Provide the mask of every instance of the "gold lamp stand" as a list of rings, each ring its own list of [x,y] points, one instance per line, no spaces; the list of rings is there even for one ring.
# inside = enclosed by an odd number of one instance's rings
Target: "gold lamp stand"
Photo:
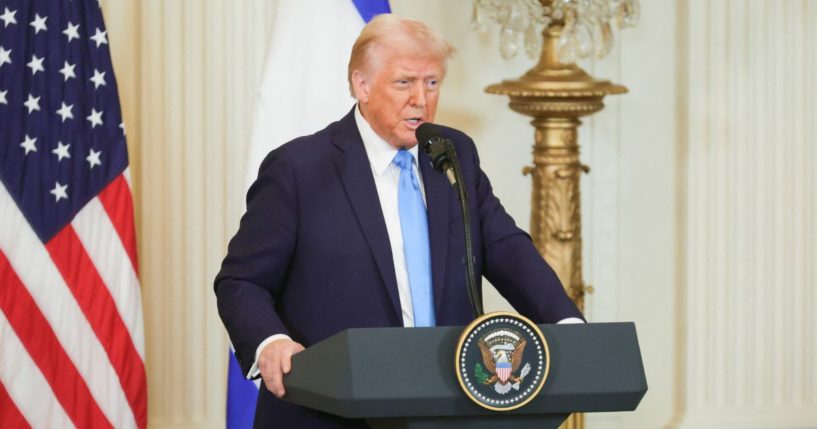
[[[535,143],[533,147],[533,166],[523,168],[523,174],[531,174],[533,179],[531,223],[531,233],[537,249],[554,269],[572,300],[583,312],[585,292],[592,293],[592,287],[584,284],[582,273],[582,249],[580,203],[580,172],[589,172],[589,167],[580,164],[577,134],[581,116],[589,115],[602,110],[604,95],[626,93],[628,88],[607,81],[595,79],[575,64],[562,64],[557,55],[563,22],[554,21],[545,29],[542,53],[538,64],[517,80],[508,80],[487,87],[485,92],[510,96],[510,108],[519,113],[533,117],[532,124],[535,128]],[[568,429],[584,429],[584,414],[577,413],[571,415],[561,427]]]

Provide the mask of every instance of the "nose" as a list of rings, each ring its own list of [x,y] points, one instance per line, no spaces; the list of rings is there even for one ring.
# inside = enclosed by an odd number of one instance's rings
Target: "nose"
[[[410,101],[412,107],[418,107],[423,108],[426,104],[426,96],[425,89],[422,82],[417,82],[412,85]]]

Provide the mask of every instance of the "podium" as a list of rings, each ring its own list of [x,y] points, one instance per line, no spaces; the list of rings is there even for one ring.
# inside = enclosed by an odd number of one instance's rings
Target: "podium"
[[[492,429],[557,428],[572,412],[634,411],[648,389],[634,323],[598,323],[567,325],[538,325],[550,348],[550,373],[541,391],[530,403],[513,411],[498,412],[485,409],[470,401],[458,384],[455,367],[455,352],[463,327],[349,329],[312,346],[293,357],[292,372],[284,378],[287,392],[283,400],[344,417],[365,419],[373,429],[448,429],[461,428]]]

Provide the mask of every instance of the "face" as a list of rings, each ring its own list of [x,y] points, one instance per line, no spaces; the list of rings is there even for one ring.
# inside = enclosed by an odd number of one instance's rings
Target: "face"
[[[368,70],[354,71],[353,76],[353,84],[362,114],[376,133],[395,148],[410,148],[417,144],[415,132],[421,123],[433,121],[436,110],[444,69],[441,59],[415,50],[409,51],[395,47],[377,46],[372,54],[372,60]]]

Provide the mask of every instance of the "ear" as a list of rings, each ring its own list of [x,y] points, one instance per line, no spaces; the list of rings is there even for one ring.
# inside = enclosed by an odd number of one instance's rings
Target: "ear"
[[[368,77],[363,74],[360,70],[355,70],[352,74],[352,82],[355,95],[357,99],[360,103],[368,103],[369,97],[370,83]]]

